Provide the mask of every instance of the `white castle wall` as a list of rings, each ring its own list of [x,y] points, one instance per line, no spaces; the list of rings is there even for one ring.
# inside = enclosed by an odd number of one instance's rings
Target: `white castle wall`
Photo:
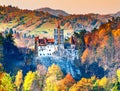
[[[38,46],[38,55],[39,57],[48,56],[52,56],[54,52],[58,50],[58,46],[57,45],[53,45],[49,44],[50,45],[42,46]]]

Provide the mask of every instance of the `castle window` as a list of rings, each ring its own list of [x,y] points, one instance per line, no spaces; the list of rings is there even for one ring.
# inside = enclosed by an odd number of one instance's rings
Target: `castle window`
[[[51,51],[51,50],[52,49],[48,50]]]

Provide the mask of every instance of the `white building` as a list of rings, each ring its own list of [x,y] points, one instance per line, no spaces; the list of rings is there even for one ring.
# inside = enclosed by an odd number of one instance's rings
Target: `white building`
[[[55,51],[57,51],[58,47],[57,45],[53,45],[49,44],[45,46],[39,46],[38,49],[38,56],[42,56],[40,57],[47,56],[52,56]]]
[[[54,51],[58,51],[60,49],[58,48],[63,48],[64,46],[64,32],[62,28],[61,30],[59,24],[58,27],[54,29],[54,39],[46,39],[48,38],[39,39],[39,37],[36,37],[35,40],[35,48],[36,56],[40,57],[47,56],[51,56],[56,52]]]
[[[36,56],[40,57],[47,56],[52,56],[52,55],[56,50],[57,52],[58,46],[54,44],[54,39],[46,39],[48,38],[39,39],[37,36],[35,39],[35,48]]]
[[[46,39],[48,38],[39,39],[39,37],[36,37],[35,40],[35,49],[36,55],[37,57],[41,57],[52,56],[52,57],[54,56],[58,57],[71,58],[69,59],[74,60],[76,57],[76,59],[80,58],[78,56],[78,50],[76,50],[76,45],[74,39],[74,38],[75,37],[71,36],[69,45],[70,45],[69,47],[65,47],[64,42],[64,30],[59,28],[61,27],[59,26],[55,29],[54,30],[54,39]]]

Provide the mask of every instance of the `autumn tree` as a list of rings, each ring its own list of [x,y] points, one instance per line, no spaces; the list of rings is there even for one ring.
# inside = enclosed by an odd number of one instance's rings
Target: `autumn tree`
[[[31,88],[36,91],[36,90],[39,91],[43,91],[43,88],[45,83],[44,80],[45,82],[45,77],[47,70],[45,66],[40,64],[39,65],[38,63],[37,68],[36,74],[37,72],[36,77],[36,79],[34,80],[32,85]]]
[[[57,81],[61,79],[62,79],[63,75],[63,74],[59,66],[54,64],[48,68],[48,73],[47,71],[46,77],[44,89],[44,91],[58,91],[58,89],[56,87]]]
[[[13,87],[15,87],[13,83],[12,79],[9,74],[5,73],[0,73],[0,91],[14,91],[15,88]]]
[[[30,71],[29,71],[25,77],[24,80],[23,87],[23,91],[29,91],[31,88],[32,84],[35,79],[35,74],[37,73]]]
[[[64,78],[59,81],[58,80],[56,87],[57,85],[57,89],[58,87],[60,91],[68,91],[68,90],[75,82],[75,81],[71,75],[71,74],[68,73]]]
[[[49,76],[55,75],[58,81],[59,80],[63,77],[63,74],[59,66],[54,64],[51,64],[53,65],[48,68],[48,73],[47,71],[46,77],[51,77]]]
[[[93,86],[92,79],[83,78],[75,84],[71,87],[70,87],[69,91],[88,91],[92,90]]]
[[[98,91],[96,90],[100,91],[98,90],[102,91],[106,91],[106,88],[108,84],[108,79],[105,77],[104,77],[100,79],[96,79],[95,83],[93,85],[93,91]]]
[[[22,70],[18,71],[18,72],[16,76],[15,82],[14,83],[18,90],[19,90],[23,81],[22,78],[23,77]]]
[[[117,75],[117,81],[114,85],[112,89],[112,91],[119,91],[120,89],[120,69],[118,69],[116,73]]]

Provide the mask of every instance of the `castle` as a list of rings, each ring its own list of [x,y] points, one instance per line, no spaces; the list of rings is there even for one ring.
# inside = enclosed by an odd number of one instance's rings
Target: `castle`
[[[35,50],[36,54],[35,52],[36,56],[40,56],[38,57],[43,56],[49,56],[53,55],[54,52],[58,50],[58,45],[63,45],[64,41],[64,32],[62,28],[61,30],[59,24],[58,27],[54,29],[54,38],[43,38],[41,39],[38,37],[35,38]]]
[[[39,37],[35,37],[35,51],[36,57],[40,57],[53,56],[58,55],[56,56],[63,57],[68,57],[72,58],[73,56],[73,59],[76,58],[78,59],[78,50],[76,50],[76,47],[74,42],[75,42],[73,38],[73,36],[71,36],[70,41],[70,45],[65,45],[64,40],[64,29],[61,29],[59,23],[57,27],[57,28],[54,29],[54,38],[44,38],[40,39]]]

